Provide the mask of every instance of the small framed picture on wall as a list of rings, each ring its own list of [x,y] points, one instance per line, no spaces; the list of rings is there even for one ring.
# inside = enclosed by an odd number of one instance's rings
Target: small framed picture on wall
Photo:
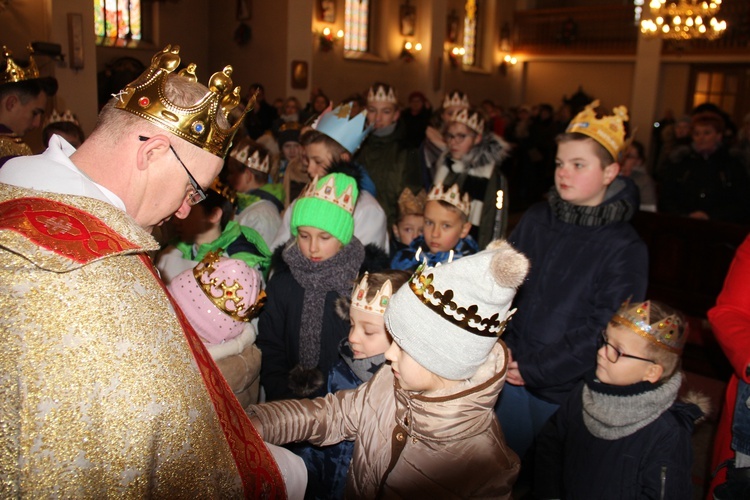
[[[291,62],[291,85],[293,89],[306,89],[308,85],[308,66],[307,62],[303,61],[296,60]]]
[[[336,7],[335,0],[318,0],[318,4],[319,16],[320,21],[328,23],[334,23],[336,19]]]
[[[416,14],[416,7],[407,3],[400,6],[400,34],[403,36],[415,36]]]

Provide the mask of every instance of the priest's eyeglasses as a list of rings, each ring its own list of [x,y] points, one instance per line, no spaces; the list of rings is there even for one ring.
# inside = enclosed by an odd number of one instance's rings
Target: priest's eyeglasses
[[[169,145],[170,149],[178,161],[187,173],[193,192],[189,194],[187,200],[189,205],[193,206],[206,199],[206,194],[192,175],[171,144]],[[150,139],[150,137],[142,136],[139,135],[139,141],[146,141]]]
[[[620,358],[629,358],[643,361],[655,364],[657,363],[655,361],[640,357],[632,355],[626,354],[618,350],[618,349],[608,342],[608,338],[606,334],[606,330],[602,330],[599,341],[600,347],[603,346],[605,347],[605,355],[608,360],[613,364],[617,362]]]

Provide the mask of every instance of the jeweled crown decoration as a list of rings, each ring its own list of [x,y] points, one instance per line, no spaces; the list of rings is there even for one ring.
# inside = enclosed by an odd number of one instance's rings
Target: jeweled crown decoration
[[[5,46],[3,46],[3,54],[5,61],[5,69],[0,84],[19,82],[39,78],[40,74],[37,66],[32,56],[33,50],[30,45],[28,48],[29,54],[29,62],[26,67],[22,67],[15,62],[12,57],[12,52]]]
[[[479,112],[472,112],[467,108],[466,108],[455,111],[451,118],[451,122],[461,123],[478,134],[483,134],[485,123]]]
[[[352,185],[348,185],[339,196],[336,192],[335,179],[332,175],[320,188],[315,187],[319,184],[319,178],[317,175],[308,185],[302,197],[312,197],[327,201],[345,210],[350,214],[353,214],[354,208],[354,202]]]
[[[619,152],[623,149],[625,142],[625,129],[624,122],[629,120],[627,107],[621,106],[613,108],[613,115],[607,115],[597,119],[596,109],[599,105],[599,101],[595,100],[589,104],[571,121],[566,130],[569,133],[580,133],[589,136],[604,147],[612,156],[616,162]]]
[[[424,207],[426,200],[426,192],[421,189],[416,196],[408,187],[403,190],[398,199],[398,212],[400,216],[415,215],[424,215]]]
[[[199,264],[194,267],[193,274],[200,288],[214,305],[233,319],[242,322],[249,322],[260,310],[264,304],[266,299],[265,291],[261,290],[258,294],[254,304],[247,304],[237,292],[244,289],[239,282],[235,281],[230,284],[225,280],[219,281],[211,276],[216,270],[215,265],[220,261],[222,250],[214,252],[208,252]],[[214,295],[217,291],[220,295]]]
[[[393,87],[380,84],[369,88],[367,98],[367,102],[377,102],[390,103],[395,105],[398,103],[396,93]]]
[[[136,80],[127,85],[120,93],[116,94],[117,100],[114,107],[127,111],[147,120],[160,127],[221,158],[225,157],[237,130],[242,123],[245,114],[252,109],[255,103],[255,95],[252,96],[245,109],[231,124],[230,114],[240,103],[240,87],[234,87],[231,79],[232,67],[228,65],[220,72],[214,73],[209,80],[207,93],[196,103],[188,107],[179,106],[173,103],[166,97],[165,88],[168,77],[180,65],[179,46],[167,45],[163,50],[153,56],[150,67]],[[196,65],[192,63],[176,75],[197,83],[195,71]],[[218,124],[217,119],[221,114],[230,124],[228,129]]]
[[[345,103],[338,106],[331,111],[323,113],[313,126],[314,129],[325,134],[337,142],[353,155],[369,132],[371,127],[365,128],[366,118],[366,111],[361,112],[355,116],[351,118],[352,103]]]
[[[434,275],[430,272],[432,268],[427,267],[426,262],[422,262],[409,280],[409,287],[421,302],[444,318],[468,332],[483,337],[499,337],[504,331],[511,316],[515,313],[515,309],[511,310],[501,319],[500,314],[496,313],[488,318],[481,317],[478,313],[478,306],[474,304],[465,307],[458,304],[454,301],[454,291],[449,289],[444,291],[436,290],[433,284]]]
[[[384,315],[387,307],[393,294],[393,286],[391,280],[386,280],[376,293],[372,300],[367,301],[368,292],[370,288],[369,283],[369,274],[365,273],[361,280],[354,287],[351,298],[351,306],[366,312]]]
[[[269,154],[264,154],[262,155],[259,149],[255,148],[251,155],[250,153],[251,145],[247,145],[244,147],[239,149],[235,149],[230,153],[230,157],[233,158],[249,168],[267,174],[270,168],[269,163]]]
[[[211,190],[215,192],[224,198],[228,201],[233,205],[235,205],[237,198],[237,192],[230,186],[221,182],[218,176],[213,181],[209,188]]]
[[[454,107],[469,108],[470,106],[469,100],[467,95],[457,91],[446,95],[443,102],[443,109]]]
[[[612,319],[613,322],[626,327],[660,347],[674,353],[681,353],[686,341],[686,334],[681,318],[676,315],[670,315],[659,321],[651,323],[651,301],[640,302],[632,305],[629,301],[623,304]]]
[[[69,122],[79,126],[79,123],[75,116],[71,110],[66,110],[61,114],[55,109],[53,109],[49,117],[45,121],[44,126],[56,123]]]
[[[468,216],[470,212],[471,199],[468,193],[464,193],[463,197],[461,197],[458,184],[453,184],[450,188],[446,189],[441,183],[437,185],[433,186],[427,196],[427,201],[444,201],[458,208],[463,213]]]

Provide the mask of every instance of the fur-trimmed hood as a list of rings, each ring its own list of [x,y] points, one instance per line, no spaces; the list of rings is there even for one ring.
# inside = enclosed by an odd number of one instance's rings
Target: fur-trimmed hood
[[[453,160],[450,170],[457,173],[461,173],[469,170],[473,176],[489,178],[493,171],[495,166],[501,163],[510,155],[511,147],[506,141],[493,133],[485,133],[480,144],[473,148],[460,160]],[[450,151],[446,150],[441,155],[436,165],[446,165],[447,159],[450,155]]]

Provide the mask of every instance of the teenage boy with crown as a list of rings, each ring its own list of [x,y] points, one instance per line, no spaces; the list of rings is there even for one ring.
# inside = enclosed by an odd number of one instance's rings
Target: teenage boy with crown
[[[557,137],[555,184],[550,190],[548,199],[529,208],[510,236],[508,241],[531,260],[531,270],[515,301],[519,311],[510,323],[504,338],[512,354],[507,386],[498,404],[497,412],[511,447],[523,458],[541,428],[590,368],[596,356],[596,339],[619,307],[624,296],[643,301],[647,285],[648,257],[646,245],[629,222],[639,207],[637,186],[628,178],[618,177],[619,165],[616,160],[625,143],[625,123],[628,111],[622,106],[615,108],[612,116],[596,117],[597,100],[572,120],[566,132]]]
[[[33,49],[29,46],[29,61],[25,67],[13,60],[11,51],[3,46],[4,67],[0,79],[0,167],[10,157],[31,155],[32,151],[28,145],[23,141],[23,137],[30,131],[39,127],[46,111],[48,98],[56,94],[58,86],[56,79],[52,77],[41,77],[37,66],[33,58]]]
[[[694,422],[708,412],[707,397],[690,392],[679,402],[677,396],[684,377],[679,369],[682,350],[687,336],[683,315],[663,304],[653,301],[634,303],[628,301],[616,312],[600,335],[595,370],[590,372],[548,422],[538,437],[535,458],[534,497],[542,499],[557,498],[640,498],[683,499],[692,498],[692,435]]]
[[[221,169],[225,155],[240,122],[231,123],[225,118],[239,102],[239,88],[233,87],[230,65],[210,78],[208,87],[198,84],[194,64],[177,73],[180,62],[179,47],[168,46],[154,56],[146,72],[113,97],[100,113],[97,127],[77,151],[55,136],[44,154],[11,159],[0,172],[0,283],[4,284],[0,305],[5,314],[0,322],[0,340],[7,355],[0,357],[3,432],[0,436],[2,480],[0,496],[129,497],[285,497],[286,491],[279,468],[209,355],[203,343],[166,290],[147,254],[159,248],[150,231],[173,215],[184,219]]]
[[[406,145],[407,132],[405,124],[399,120],[400,110],[395,88],[385,83],[377,82],[370,87],[367,96],[367,118],[372,130],[355,157],[355,161],[365,166],[375,184],[377,192],[376,198],[387,215],[388,228],[395,223],[398,216],[398,198],[405,187],[415,192],[420,190],[422,183],[417,150]]]
[[[331,110],[325,111],[313,125],[313,130],[309,130],[302,135],[300,140],[304,149],[303,159],[307,167],[307,172],[310,177],[322,177],[329,173],[334,173],[340,164],[348,164],[354,168],[360,193],[354,212],[354,235],[365,245],[374,244],[384,252],[388,252],[388,236],[385,212],[374,196],[374,185],[362,165],[351,163],[354,154],[372,128],[366,126],[366,111],[352,116],[352,103],[344,103]],[[271,248],[276,249],[290,238],[290,220],[293,209],[286,211]]]
[[[486,129],[483,113],[477,108],[469,108],[456,111],[447,122],[445,137],[447,147],[436,163],[435,184],[458,184],[460,188],[468,192],[472,199],[469,217],[472,227],[471,233],[480,248],[484,248],[494,237],[498,216],[496,205],[497,192],[500,188],[507,193],[507,184],[499,166],[509,154],[510,146],[501,138]],[[506,214],[507,210],[499,214]]]
[[[408,270],[415,270],[424,260],[429,265],[433,266],[477,253],[478,249],[477,243],[469,234],[471,227],[469,218],[471,199],[468,193],[461,193],[458,185],[454,184],[448,188],[442,185],[436,185],[428,192],[424,209],[424,234],[415,238],[408,247],[397,251],[390,264],[393,269]]]

